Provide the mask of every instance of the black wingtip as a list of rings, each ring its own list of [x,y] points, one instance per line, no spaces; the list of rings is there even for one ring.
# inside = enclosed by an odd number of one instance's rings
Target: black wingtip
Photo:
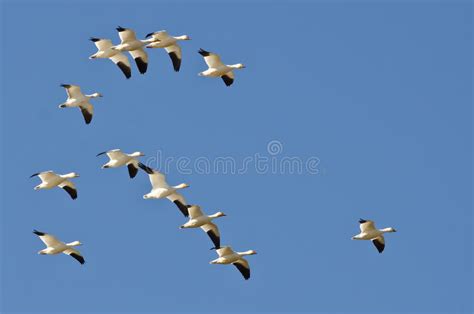
[[[206,232],[213,243],[216,249],[219,249],[220,247],[220,238],[212,231],[214,230],[210,230]]]
[[[77,190],[72,188],[68,186],[63,186],[65,187],[62,187],[70,196],[73,200],[77,199]]]
[[[181,60],[175,52],[170,52],[169,55],[172,61],[173,67],[175,71],[175,72],[179,72],[181,63]]]
[[[134,167],[136,166],[132,164],[130,164],[126,167],[128,168],[129,176],[129,177],[133,179],[136,175],[138,172],[138,168]]]
[[[151,37],[154,33],[153,31],[152,33],[148,33],[145,37],[146,38]]]
[[[359,221],[360,224],[367,222],[368,221],[360,218]]]
[[[70,256],[77,260],[81,265],[85,264],[85,259],[81,256],[75,253],[71,253]]]
[[[66,88],[68,88],[72,85],[68,84],[60,84],[61,87]]]
[[[200,54],[205,57],[208,56],[209,56],[210,52],[207,51],[201,48],[200,49],[198,52]]]
[[[95,156],[97,157],[107,153],[105,150],[104,152],[99,153]]]
[[[39,175],[41,173],[36,173],[34,174],[33,174],[29,177],[31,178]]]
[[[84,120],[86,124],[87,125],[91,123],[93,116],[87,109],[80,107]]]
[[[127,29],[120,26],[119,26],[115,29],[119,32],[121,32],[126,30]]]
[[[222,78],[224,82],[227,87],[231,86],[233,83],[234,79],[233,79],[230,77],[226,75],[224,75],[220,77]]]
[[[39,236],[43,236],[46,234],[43,232],[41,232],[35,229],[34,228],[33,233]]]
[[[189,212],[187,206],[179,201],[180,200],[175,200],[174,202],[175,204],[185,217],[189,217]]]
[[[126,65],[126,64],[122,62],[118,62],[117,65],[128,80],[131,76],[131,68]]]
[[[135,57],[135,61],[140,73],[143,74],[145,74],[147,70],[148,63],[144,61],[141,57],[137,57],[136,59]]]
[[[139,168],[140,168],[148,174],[153,174],[153,169],[152,169],[149,167],[140,162],[138,164]]]
[[[90,41],[95,42],[99,41],[102,39],[94,37],[90,37]]]
[[[384,250],[385,244],[381,242],[380,242],[376,239],[378,238],[372,240],[372,241],[377,250],[379,254],[383,252]]]
[[[241,273],[245,280],[248,280],[250,277],[250,269],[245,268],[244,266],[238,263],[233,263],[236,267]]]

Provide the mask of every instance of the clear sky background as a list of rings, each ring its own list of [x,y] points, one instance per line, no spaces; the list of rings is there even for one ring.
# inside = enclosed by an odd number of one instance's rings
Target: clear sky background
[[[2,5],[1,208],[1,252],[2,312],[263,312],[432,312],[463,313],[472,312],[472,29],[472,3],[468,1],[298,2],[233,2],[225,5],[217,2],[88,1],[83,3],[3,1]],[[160,151],[163,156],[197,158],[233,157],[238,161],[257,153],[268,157],[267,144],[275,139],[284,146],[278,157],[319,158],[318,174],[258,173],[252,168],[242,175],[183,173],[171,167],[167,178],[171,184],[186,182],[192,186],[183,193],[189,202],[199,204],[208,214],[222,209],[228,216],[218,220],[223,242],[240,251],[255,249],[259,254],[249,257],[253,277],[246,282],[234,267],[208,264],[216,255],[202,230],[178,230],[185,220],[170,201],[141,199],[150,189],[148,178],[142,171],[131,181],[125,168],[100,170],[107,158],[94,155],[110,148],[145,152],[150,164]],[[118,42],[117,25],[133,28],[142,39],[149,32],[165,29],[174,35],[188,34],[193,40],[182,43],[183,59],[181,71],[175,74],[164,50],[148,50],[150,59],[147,75],[138,75],[135,65],[130,81],[108,60],[87,60],[97,50],[88,37],[103,37]],[[221,80],[196,76],[207,67],[197,51],[200,47],[220,54],[225,63],[244,63],[248,68],[236,72],[235,84],[228,89]],[[80,239],[86,264],[82,266],[67,256],[39,256],[43,244],[32,232],[33,228],[51,233],[68,242]],[[60,189],[34,191],[38,178],[28,179],[32,173],[51,169],[61,173],[76,171],[82,176],[75,180],[80,197],[74,202]],[[88,127],[77,109],[57,109],[67,96],[60,83],[80,84],[84,93],[101,92],[105,97],[93,101],[96,116]],[[386,235],[386,251],[379,255],[371,243],[349,240],[359,232],[358,218],[373,219],[379,228],[393,226],[399,232]]]

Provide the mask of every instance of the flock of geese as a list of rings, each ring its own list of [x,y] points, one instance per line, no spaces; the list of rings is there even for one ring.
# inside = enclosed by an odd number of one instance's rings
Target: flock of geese
[[[182,56],[181,48],[177,42],[182,41],[190,40],[189,35],[175,36],[171,36],[164,30],[159,31],[147,34],[143,40],[137,39],[134,30],[127,28],[119,27],[117,29],[121,43],[115,46],[110,39],[91,37],[90,39],[96,46],[98,51],[89,57],[89,59],[109,59],[117,65],[128,80],[131,76],[132,72],[130,61],[124,52],[129,52],[135,62],[139,72],[144,75],[148,68],[148,55],[144,48],[164,48],[170,57],[173,67],[176,72],[180,71]],[[242,63],[227,65],[222,62],[219,55],[205,50],[201,48],[198,52],[204,59],[208,67],[205,71],[198,73],[199,76],[210,77],[221,77],[226,86],[232,85],[234,81],[234,74],[232,70],[246,68]],[[79,86],[67,84],[60,85],[65,88],[68,96],[67,101],[59,106],[61,108],[78,107],[81,111],[87,125],[92,121],[94,106],[88,101],[93,98],[102,97],[100,93],[95,93],[88,95],[84,95],[81,91]]]
[[[138,158],[145,155],[141,152],[127,154],[118,149],[98,153],[96,157],[107,154],[109,161],[103,165],[102,169],[110,168],[127,167],[130,178],[134,178],[141,168],[149,177],[152,188],[150,192],[144,195],[143,199],[160,199],[165,198],[173,202],[184,216],[190,219],[179,228],[201,228],[210,238],[219,257],[209,263],[214,264],[234,264],[246,280],[250,278],[250,265],[243,256],[257,254],[254,250],[236,252],[229,246],[221,246],[219,227],[212,221],[226,215],[220,212],[210,215],[205,214],[198,205],[189,205],[179,191],[190,186],[185,183],[172,186],[167,183],[165,175],[141,163]],[[110,39],[92,37],[91,40],[99,50],[88,58],[93,59],[99,58],[109,59],[117,65],[128,80],[131,76],[132,71],[128,57],[123,52],[129,52],[135,62],[139,72],[144,75],[148,68],[148,55],[144,48],[164,48],[170,57],[174,69],[177,73],[181,68],[182,53],[178,41],[190,40],[189,35],[171,36],[164,30],[147,34],[143,40],[137,39],[134,30],[118,26],[117,29],[121,42],[115,46]],[[67,92],[67,100],[58,106],[61,108],[69,108],[76,107],[80,109],[86,124],[91,124],[94,112],[94,107],[89,100],[103,96],[99,93],[83,94],[79,86],[68,84],[60,84]],[[73,200],[78,198],[78,191],[72,179],[80,176],[76,173],[58,174],[50,170],[33,174],[31,177],[39,177],[41,183],[34,187],[34,190],[60,188],[67,192]],[[198,53],[203,57],[209,68],[197,75],[211,77],[221,77],[227,87],[233,84],[234,78],[233,70],[244,68],[244,64],[225,65],[217,54],[200,49]],[[41,254],[52,255],[63,253],[72,257],[84,265],[85,259],[75,247],[82,245],[80,241],[74,241],[70,243],[64,243],[52,235],[38,230],[33,231],[47,247],[37,253]]]
[[[200,206],[188,204],[182,195],[180,191],[190,186],[185,183],[172,186],[168,184],[164,174],[141,163],[138,158],[145,155],[141,152],[127,154],[118,149],[98,153],[97,156],[108,155],[109,161],[103,165],[102,169],[110,168],[127,167],[130,178],[134,178],[140,169],[148,175],[152,187],[151,191],[143,196],[144,199],[161,199],[165,198],[173,202],[184,216],[190,219],[179,228],[201,228],[210,238],[218,255],[217,259],[212,260],[210,264],[231,264],[235,266],[246,280],[250,278],[250,266],[244,256],[257,254],[254,250],[236,252],[229,246],[221,246],[219,227],[214,223],[215,219],[226,216],[222,211],[208,216],[201,210]],[[169,36],[166,30],[150,33],[142,40],[137,39],[134,30],[118,26],[117,30],[121,41],[119,45],[113,45],[111,40],[93,37],[89,39],[96,45],[98,51],[89,57],[91,59],[102,58],[111,60],[118,66],[128,80],[131,76],[131,68],[129,59],[123,52],[129,52],[135,62],[140,73],[145,74],[148,68],[148,55],[144,48],[164,48],[170,57],[173,67],[176,72],[180,71],[182,56],[181,49],[178,42],[191,39],[188,35],[176,36]],[[60,188],[67,192],[72,199],[77,199],[78,195],[77,189],[72,179],[80,176],[76,173],[58,174],[50,170],[33,174],[31,177],[39,177],[41,183],[33,188],[34,190]],[[244,64],[225,65],[217,54],[200,49],[198,53],[203,57],[209,68],[197,75],[201,76],[222,78],[226,86],[232,85],[234,78],[233,70],[245,68]],[[101,93],[83,94],[79,86],[68,84],[61,84],[67,93],[67,100],[58,107],[63,108],[77,107],[81,110],[85,123],[89,124],[92,120],[94,109],[90,102],[92,98],[102,97]],[[47,247],[37,254],[53,255],[63,253],[72,257],[82,264],[86,263],[85,259],[75,247],[80,246],[80,241],[65,243],[59,240],[55,236],[38,230],[33,231]],[[380,254],[385,248],[384,233],[397,231],[392,228],[376,229],[374,221],[359,219],[361,233],[351,238],[355,240],[371,240]]]

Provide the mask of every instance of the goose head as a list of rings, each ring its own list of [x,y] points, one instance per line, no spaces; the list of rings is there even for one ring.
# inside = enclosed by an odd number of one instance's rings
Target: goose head
[[[136,151],[138,152],[134,152],[130,155],[132,155],[132,157],[140,157],[145,156],[145,154],[141,152],[140,152]]]
[[[245,68],[245,65],[244,64],[238,63],[239,64],[235,64],[234,67],[234,68],[239,69]]]
[[[182,183],[180,184],[176,186],[175,185],[175,189],[181,189],[188,188],[190,185],[186,183]]]
[[[183,35],[181,36],[175,37],[176,39],[181,40],[191,40],[191,38],[187,35]]]
[[[74,241],[68,244],[70,246],[79,246],[84,245],[79,241]]]
[[[215,218],[223,217],[227,215],[226,214],[220,211],[214,214]]]
[[[70,172],[72,173],[69,173],[65,175],[64,176],[64,177],[69,178],[74,178],[79,177],[79,174],[74,172]]]
[[[253,250],[247,250],[249,251],[241,252],[240,255],[253,255],[257,254],[257,252]]]

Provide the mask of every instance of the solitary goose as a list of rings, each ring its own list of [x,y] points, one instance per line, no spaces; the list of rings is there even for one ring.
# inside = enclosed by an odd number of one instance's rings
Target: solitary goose
[[[57,186],[57,187],[61,188],[67,192],[73,200],[77,198],[77,191],[74,183],[67,179],[78,177],[80,176],[77,173],[73,172],[63,175],[59,175],[50,170],[44,172],[36,173],[30,176],[30,178],[37,176],[41,179],[42,183],[33,188],[34,190],[45,189],[50,189]]]
[[[38,254],[45,255],[53,255],[63,253],[72,257],[77,260],[80,264],[84,264],[85,260],[79,251],[73,247],[82,245],[82,243],[78,241],[74,241],[70,243],[64,243],[60,241],[54,236],[40,231],[34,230],[33,233],[36,234],[47,247],[44,249],[38,252]]]
[[[369,220],[359,219],[360,227],[361,232],[357,235],[352,237],[352,240],[371,240],[377,249],[379,253],[383,252],[385,246],[385,242],[383,234],[390,232],[395,232],[397,231],[393,228],[376,229],[373,221]]]
[[[175,186],[169,186],[166,180],[165,175],[156,170],[150,168],[139,162],[139,167],[146,172],[149,176],[150,181],[152,186],[152,190],[147,194],[142,197],[145,199],[155,199],[166,198],[175,203],[184,216],[187,217],[189,216],[188,209],[186,205],[186,202],[183,196],[176,191],[189,187],[185,182]]]
[[[234,76],[233,69],[241,69],[246,67],[240,63],[232,65],[227,65],[223,64],[218,54],[206,51],[201,48],[198,52],[203,56],[205,61],[209,68],[205,71],[199,73],[198,76],[213,77],[221,77],[226,85],[227,86],[231,86],[234,80]]]
[[[138,171],[138,160],[135,158],[142,156],[146,156],[140,152],[136,152],[129,154],[124,153],[119,149],[110,150],[96,155],[99,156],[105,154],[109,157],[109,161],[101,167],[102,169],[109,168],[115,168],[127,165],[128,170],[130,178],[134,178]]]
[[[189,205],[187,206],[190,218],[190,219],[187,223],[183,224],[180,228],[197,228],[199,227],[206,232],[212,241],[215,246],[214,249],[220,249],[220,234],[217,225],[212,222],[213,219],[221,217],[226,216],[223,212],[218,212],[212,215],[205,215],[201,210],[200,206],[196,205]]]
[[[174,70],[177,72],[180,70],[181,61],[182,57],[181,49],[177,42],[184,40],[190,40],[190,37],[186,35],[178,36],[171,36],[164,30],[156,32],[147,34],[145,38],[152,37],[155,41],[148,44],[145,48],[164,48],[171,58]]]
[[[94,108],[89,101],[92,98],[102,97],[102,95],[96,92],[90,95],[86,95],[82,94],[80,87],[75,85],[65,84],[61,84],[60,86],[66,89],[68,97],[65,103],[60,104],[59,107],[60,108],[79,107],[81,111],[84,118],[86,124],[89,124],[92,120]]]
[[[131,76],[131,68],[129,60],[126,55],[115,49],[111,49],[113,46],[111,40],[92,37],[91,36],[90,40],[95,43],[98,50],[97,52],[89,57],[89,59],[102,58],[107,58],[113,61],[121,70],[128,80]]]
[[[230,246],[226,246],[218,249],[216,251],[219,256],[220,257],[210,262],[210,264],[232,264],[236,266],[236,267],[247,281],[250,277],[250,268],[247,260],[242,257],[244,256],[257,254],[257,252],[253,250],[249,250],[244,252],[234,252]]]
[[[115,29],[119,32],[119,36],[122,42],[118,45],[111,47],[112,50],[124,51],[128,51],[134,59],[138,68],[140,73],[143,74],[147,72],[148,58],[147,54],[142,47],[153,41],[153,39],[147,40],[137,40],[135,32],[133,30],[119,26]]]

